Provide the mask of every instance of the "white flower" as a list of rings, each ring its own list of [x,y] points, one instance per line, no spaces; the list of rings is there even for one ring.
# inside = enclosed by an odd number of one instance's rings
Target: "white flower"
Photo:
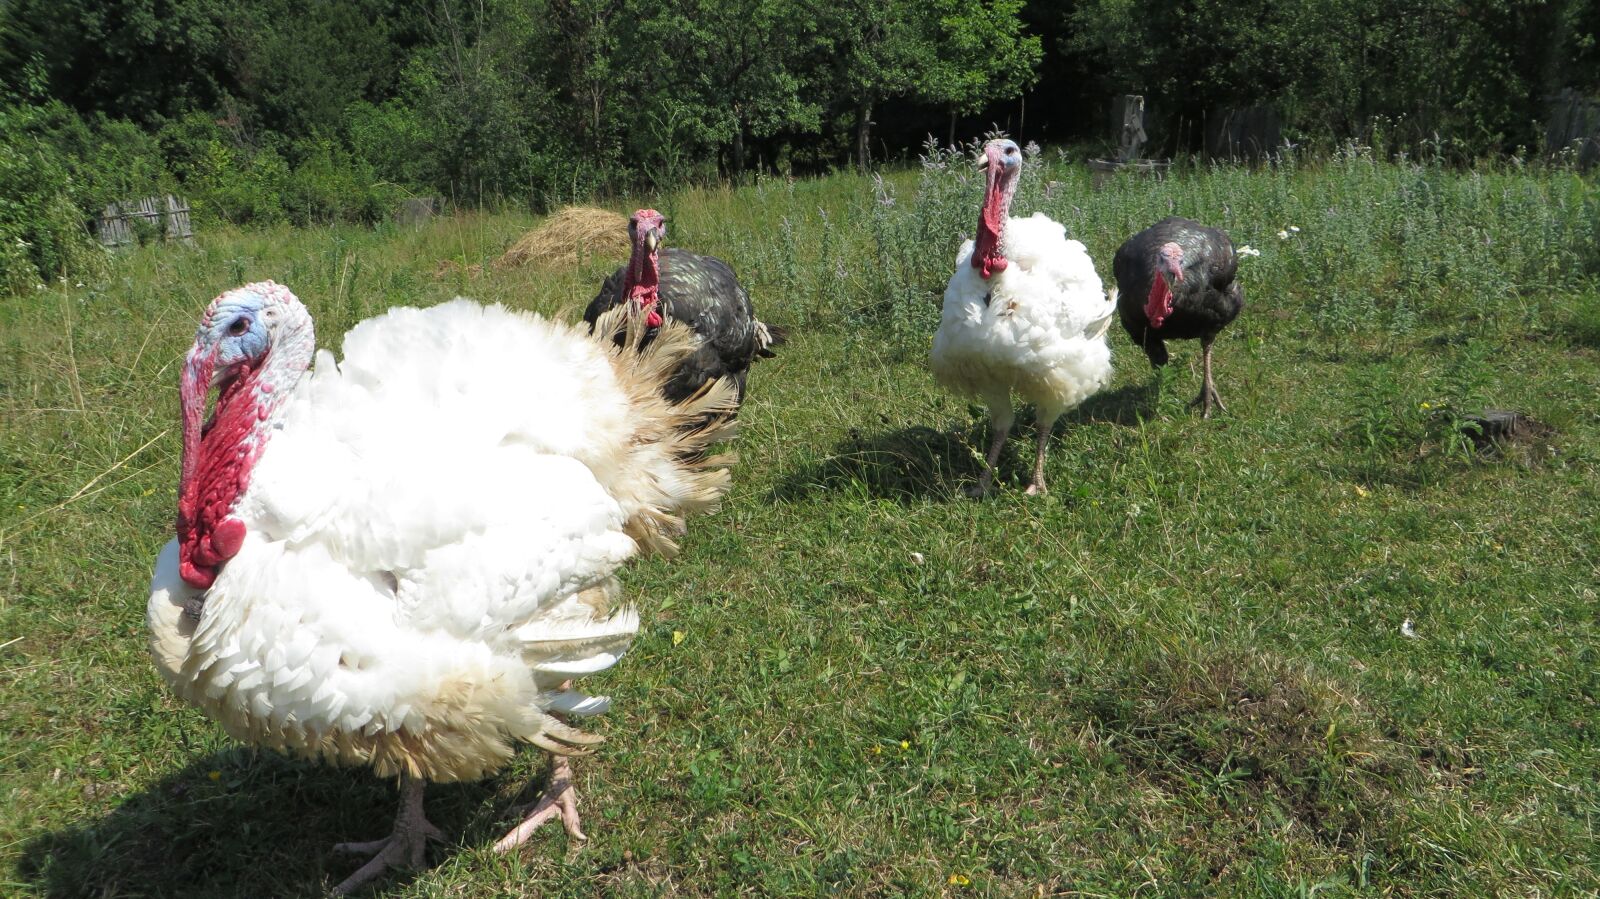
[[[1291,233],[1299,233],[1301,229],[1299,227],[1290,225],[1287,230]]]
[[[1237,251],[1237,256],[1258,257],[1262,254],[1260,251],[1248,245],[1243,245]]]
[[[1417,636],[1412,619],[1406,617],[1399,628],[1402,636],[1413,639],[1417,639]]]
[[[1287,240],[1290,236],[1289,232],[1281,229],[1278,233],[1279,240]]]
[[[912,552],[909,554],[911,560],[916,564],[920,565],[924,563],[925,559],[924,555],[919,552]]]

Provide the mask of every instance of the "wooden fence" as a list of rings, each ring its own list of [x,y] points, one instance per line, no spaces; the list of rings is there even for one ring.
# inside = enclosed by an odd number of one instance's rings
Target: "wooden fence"
[[[169,194],[164,197],[152,196],[140,200],[109,204],[97,219],[96,232],[101,243],[112,248],[138,243],[138,229],[149,228],[153,234],[159,234],[166,240],[178,240],[193,243],[193,230],[190,217],[190,208],[186,201]]]

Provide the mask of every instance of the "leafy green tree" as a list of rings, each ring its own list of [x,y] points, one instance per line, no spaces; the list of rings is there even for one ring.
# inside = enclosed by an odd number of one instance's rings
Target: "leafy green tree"
[[[923,67],[917,86],[917,97],[930,104],[947,108],[950,117],[946,145],[954,145],[957,116],[977,114],[990,102],[1017,96],[1034,82],[1043,53],[1039,37],[1025,33],[1021,16],[1025,0],[996,0],[987,4],[965,0],[928,0],[928,6],[935,17],[934,51]]]
[[[43,88],[53,97],[80,111],[96,111],[153,124],[193,108],[216,109],[235,86],[232,50],[227,34],[236,10],[227,0],[12,0],[0,6],[0,73],[13,95]],[[38,82],[31,85],[17,83],[23,80]]]
[[[807,57],[819,48],[816,14],[795,0],[674,0],[664,3],[641,3],[640,25],[630,36],[637,60],[651,60],[650,71],[635,90],[651,94],[647,105],[628,124],[636,151],[641,138],[653,145],[685,136],[700,144],[730,150],[730,170],[737,177],[746,169],[746,139],[767,137],[780,132],[813,133],[820,129],[821,109],[813,80],[806,76]],[[660,151],[654,146],[643,149],[646,155]]]

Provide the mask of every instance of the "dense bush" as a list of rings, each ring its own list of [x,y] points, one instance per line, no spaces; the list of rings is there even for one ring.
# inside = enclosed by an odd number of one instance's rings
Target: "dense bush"
[[[55,108],[17,107],[0,109],[0,285],[9,290],[28,289],[69,272],[78,273],[94,267],[97,255],[84,224],[86,217],[76,198],[81,193],[61,152],[47,140]]]

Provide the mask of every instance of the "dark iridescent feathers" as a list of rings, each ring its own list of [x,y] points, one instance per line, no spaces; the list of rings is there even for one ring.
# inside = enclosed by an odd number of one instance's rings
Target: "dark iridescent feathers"
[[[1235,279],[1239,262],[1227,233],[1185,218],[1171,216],[1130,237],[1116,252],[1112,266],[1118,287],[1118,309],[1121,322],[1134,343],[1144,349],[1154,366],[1164,365],[1169,358],[1163,341],[1173,339],[1198,339],[1209,342],[1238,315],[1244,305],[1242,288]],[[1173,294],[1172,312],[1159,328],[1151,328],[1145,304],[1160,270],[1160,248],[1169,241],[1182,246],[1184,281],[1169,284]]]
[[[659,302],[664,316],[687,324],[701,337],[701,347],[685,359],[665,389],[668,400],[679,401],[691,395],[709,380],[725,376],[733,378],[742,401],[749,367],[757,357],[773,357],[772,347],[782,342],[782,333],[757,320],[749,295],[739,283],[732,269],[721,260],[667,247],[660,252]],[[592,327],[602,314],[623,301],[623,282],[627,269],[623,266],[607,278],[583,317]]]

